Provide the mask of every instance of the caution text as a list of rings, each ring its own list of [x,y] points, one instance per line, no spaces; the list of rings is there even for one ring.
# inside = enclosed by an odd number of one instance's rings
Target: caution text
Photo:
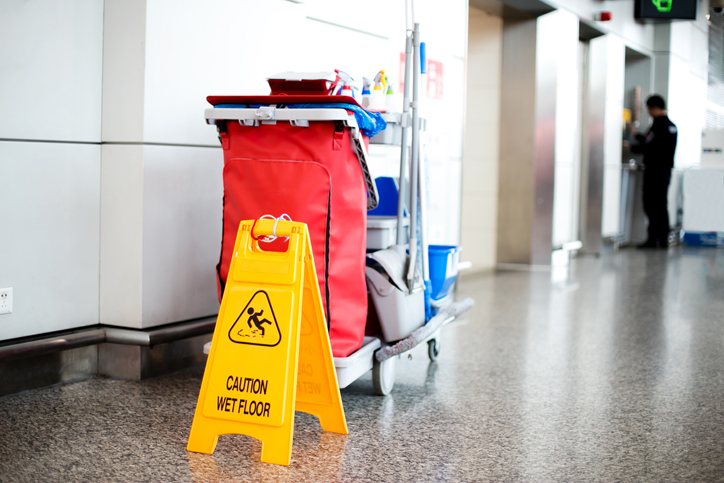
[[[228,376],[226,383],[226,389],[231,390],[256,394],[267,394],[268,380],[264,380],[251,378]]]

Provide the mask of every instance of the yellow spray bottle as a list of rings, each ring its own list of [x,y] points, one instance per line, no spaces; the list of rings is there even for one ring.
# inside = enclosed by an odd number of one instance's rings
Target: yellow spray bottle
[[[371,93],[369,109],[377,111],[386,111],[387,107],[386,104],[385,71],[381,70],[375,77],[374,80],[375,84]]]

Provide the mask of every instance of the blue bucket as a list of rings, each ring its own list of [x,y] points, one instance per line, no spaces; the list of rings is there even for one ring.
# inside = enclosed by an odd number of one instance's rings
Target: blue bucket
[[[430,280],[432,288],[431,297],[434,300],[439,300],[448,295],[458,273],[458,265],[462,246],[429,245],[428,249],[429,261]]]

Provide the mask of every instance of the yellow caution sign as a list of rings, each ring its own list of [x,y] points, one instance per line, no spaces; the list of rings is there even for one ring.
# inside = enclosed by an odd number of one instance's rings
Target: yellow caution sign
[[[338,387],[307,227],[304,223],[270,220],[258,220],[255,226],[253,221],[244,221],[240,225],[232,261],[205,371],[187,447],[189,451],[212,454],[221,434],[242,434],[254,437],[262,442],[261,462],[290,465],[295,410],[316,415],[325,431],[347,434],[347,428]],[[289,236],[288,250],[284,253],[263,251],[252,235],[252,227],[255,235]]]

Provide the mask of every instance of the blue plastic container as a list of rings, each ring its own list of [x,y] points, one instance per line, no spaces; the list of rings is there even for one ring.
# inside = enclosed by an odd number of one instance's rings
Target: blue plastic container
[[[716,231],[708,231],[706,232],[688,232],[684,233],[684,242],[691,247],[715,247],[719,244],[719,240]]]
[[[684,243],[689,246],[706,247],[718,247],[724,246],[724,233],[720,232],[685,232],[683,239]]]
[[[447,296],[458,274],[458,264],[462,247],[458,246],[432,245],[428,246],[430,279],[432,287],[431,298],[434,300],[439,300]]]
[[[367,212],[367,216],[393,217],[397,217],[397,209],[399,192],[396,180],[391,177],[376,177],[375,182],[379,196],[379,202],[376,208]],[[406,210],[404,215],[407,216]]]

